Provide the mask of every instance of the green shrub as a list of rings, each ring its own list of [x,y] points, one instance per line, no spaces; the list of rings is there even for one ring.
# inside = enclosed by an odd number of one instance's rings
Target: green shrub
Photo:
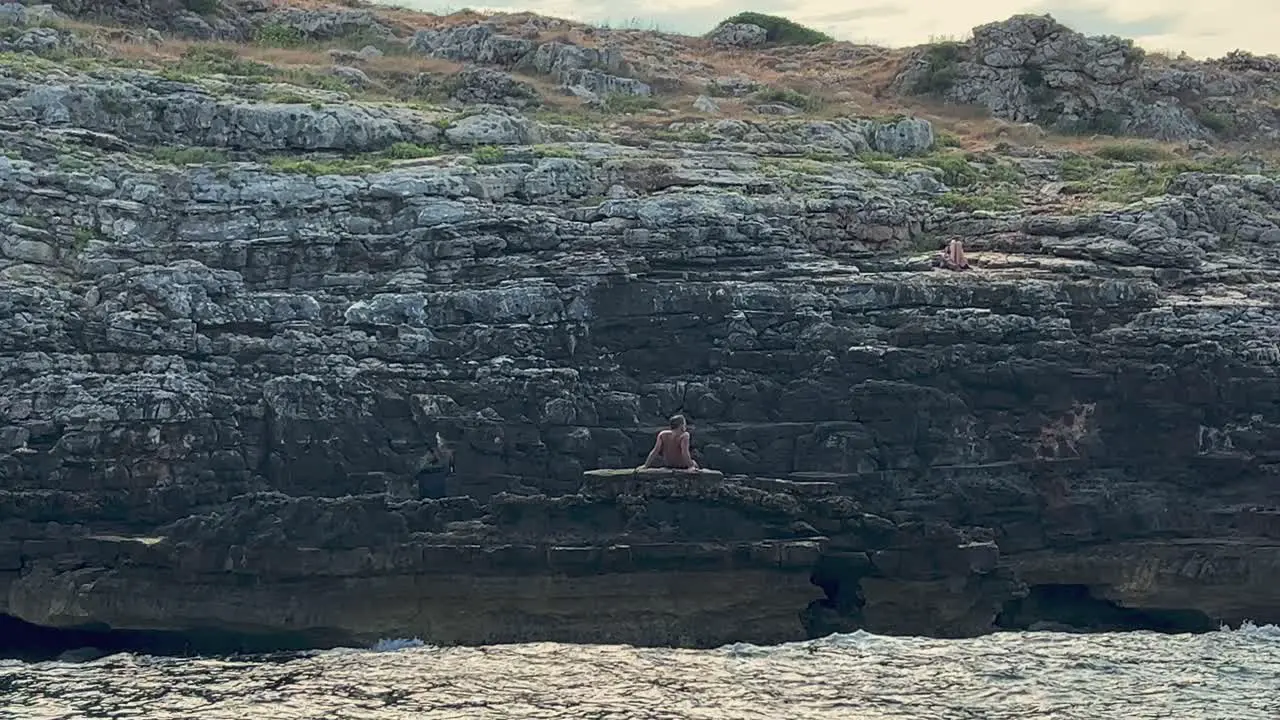
[[[942,175],[942,181],[947,185],[953,187],[965,187],[975,185],[981,178],[981,173],[971,164],[963,153],[951,152],[937,154],[924,159],[923,162],[940,170]]]
[[[240,58],[233,48],[215,45],[195,45],[184,51],[175,68],[169,68],[170,72],[194,76],[218,74],[251,77],[270,77],[274,72],[272,68],[265,64]]]
[[[1059,173],[1063,180],[1070,181],[1090,181],[1096,179],[1099,173],[1109,165],[1098,158],[1082,156],[1072,156],[1064,159],[1061,164]]]
[[[259,27],[255,34],[255,41],[260,44],[269,46],[290,48],[302,45],[306,39],[299,28],[278,23],[269,23]]]
[[[154,158],[158,161],[176,165],[209,164],[218,164],[227,162],[228,158],[225,152],[216,149],[201,147],[157,147],[152,152]]]
[[[1170,152],[1156,144],[1137,141],[1127,141],[1103,145],[1095,151],[1095,155],[1100,158],[1120,162],[1151,162],[1165,160],[1171,157]]]
[[[1021,71],[1021,79],[1028,92],[1028,98],[1034,105],[1043,105],[1048,103],[1054,98],[1055,92],[1047,83],[1041,69],[1033,67],[1027,67]]]
[[[925,49],[923,57],[925,64],[925,70],[910,89],[916,94],[941,96],[951,89],[959,75],[958,65],[961,59],[963,47],[961,43],[948,41],[930,45]]]
[[[601,109],[605,112],[622,114],[640,112],[653,109],[659,106],[657,100],[651,96],[634,95],[615,93],[605,96],[601,101]]]
[[[1213,132],[1219,135],[1225,135],[1233,133],[1236,129],[1236,125],[1235,121],[1231,116],[1210,111],[1202,111],[1197,114],[1197,118],[1201,124]]]
[[[208,15],[218,11],[220,5],[219,0],[183,0],[184,7],[189,11],[202,15]]]
[[[413,143],[405,142],[397,142],[388,148],[383,154],[387,158],[398,160],[406,160],[433,157],[439,154],[438,148],[431,146],[418,145]]]
[[[481,146],[476,148],[472,152],[472,156],[475,161],[480,164],[494,164],[504,162],[506,155],[505,151],[501,147],[493,146]]]
[[[94,228],[81,226],[74,228],[72,236],[72,249],[74,253],[79,253],[84,251],[93,240],[101,239],[101,234]]]
[[[752,12],[743,12],[722,21],[717,27],[728,24],[750,24],[765,28],[767,42],[780,45],[815,45],[828,42],[833,42],[833,38],[823,33],[804,26],[784,17]]]
[[[752,96],[755,101],[762,103],[782,103],[805,111],[815,111],[823,107],[822,99],[788,88],[777,88],[769,87],[756,92]]]
[[[938,131],[935,135],[935,146],[946,148],[958,148],[962,146],[961,139],[956,135],[947,131]]]

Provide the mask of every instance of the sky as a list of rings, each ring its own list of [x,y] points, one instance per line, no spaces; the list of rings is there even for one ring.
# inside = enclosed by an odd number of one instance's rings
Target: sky
[[[785,16],[843,40],[892,46],[909,46],[940,38],[963,39],[974,26],[1020,13],[1049,13],[1069,26],[1088,34],[1111,34],[1132,38],[1150,51],[1184,52],[1197,57],[1217,57],[1239,47],[1259,54],[1280,53],[1280,3],[1275,0],[1215,0],[1206,3],[1183,0],[854,0],[475,0],[385,0],[390,4],[435,12],[452,12],[465,8],[508,12],[525,11],[617,27],[635,27],[700,35],[728,16],[747,10]]]

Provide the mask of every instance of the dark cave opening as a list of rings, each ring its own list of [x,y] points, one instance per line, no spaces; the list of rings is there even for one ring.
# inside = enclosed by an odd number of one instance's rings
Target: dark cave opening
[[[1217,629],[1220,625],[1201,611],[1190,609],[1143,609],[1125,608],[1107,600],[1095,597],[1090,586],[1075,584],[1046,584],[1031,586],[1028,596],[1007,602],[995,622],[996,628],[1004,630],[1060,630],[1082,632],[1134,631],[1144,630],[1164,633],[1209,632]]]
[[[29,662],[53,660],[86,661],[112,654],[124,652],[161,656],[197,656],[266,655],[336,647],[347,644],[334,634],[320,631],[300,633],[242,633],[200,628],[177,631],[115,629],[100,625],[71,628],[56,628],[32,624],[10,615],[0,614],[0,658],[17,659]]]

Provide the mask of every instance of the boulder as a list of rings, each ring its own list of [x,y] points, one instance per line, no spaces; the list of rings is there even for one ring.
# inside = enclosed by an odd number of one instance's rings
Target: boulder
[[[500,34],[493,26],[485,24],[450,27],[444,30],[419,30],[409,41],[410,50],[427,55],[458,61],[497,65],[507,67],[513,66],[532,52],[536,45],[532,40]]]
[[[708,38],[713,44],[724,47],[745,48],[753,48],[763,46],[767,41],[767,30],[757,25],[746,23],[725,23],[718,26],[708,34]]]
[[[541,142],[541,135],[535,123],[522,116],[495,112],[484,112],[462,117],[444,131],[445,138],[452,144],[472,146],[483,145],[526,145]]]
[[[521,108],[537,105],[540,100],[538,92],[532,84],[515,78],[509,73],[489,68],[472,66],[467,68],[448,81],[451,97],[460,102],[468,104],[490,104]]]

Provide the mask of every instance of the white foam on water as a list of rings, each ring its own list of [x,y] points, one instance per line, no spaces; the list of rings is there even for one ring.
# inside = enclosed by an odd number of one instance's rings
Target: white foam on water
[[[810,653],[825,649],[840,650],[864,650],[893,645],[902,642],[902,638],[878,635],[860,629],[850,633],[836,633],[820,638],[805,641],[793,642],[770,646],[755,645],[750,643],[735,643],[721,647],[717,651],[733,657],[747,658],[752,657],[766,657],[783,653],[806,652]]]
[[[1280,626],[1272,624],[1267,624],[1260,626],[1249,620],[1245,620],[1238,629],[1233,629],[1225,625],[1220,628],[1220,631],[1237,633],[1251,639],[1270,641],[1280,641]]]
[[[394,652],[411,648],[418,648],[425,647],[425,643],[421,639],[415,638],[395,638],[391,639],[379,639],[369,650],[373,652]]]

